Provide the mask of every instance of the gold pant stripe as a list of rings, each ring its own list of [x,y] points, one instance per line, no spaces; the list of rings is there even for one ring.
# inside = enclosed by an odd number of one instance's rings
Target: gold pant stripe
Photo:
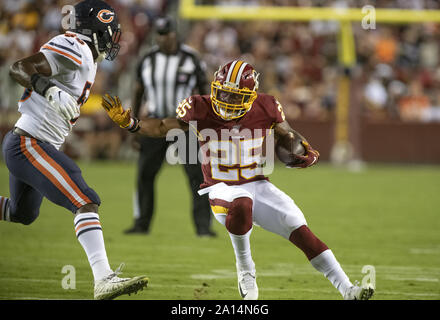
[[[217,206],[211,206],[212,211],[216,214],[227,214],[229,209],[225,207],[216,205]]]

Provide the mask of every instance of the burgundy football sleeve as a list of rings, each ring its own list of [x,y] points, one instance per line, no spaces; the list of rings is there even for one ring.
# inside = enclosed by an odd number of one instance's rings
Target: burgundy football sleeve
[[[276,123],[280,123],[284,121],[285,121],[285,114],[284,114],[282,105],[279,102],[279,101],[274,98],[274,103],[276,107],[274,111],[274,122]]]
[[[185,99],[180,102],[176,110],[176,114],[177,118],[187,123],[191,121],[195,121],[196,120],[195,115],[195,100],[192,96],[190,97]]]

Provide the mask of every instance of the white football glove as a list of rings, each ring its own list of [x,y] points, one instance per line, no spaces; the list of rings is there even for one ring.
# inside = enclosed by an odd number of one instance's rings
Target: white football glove
[[[48,88],[45,97],[49,103],[64,119],[68,121],[79,117],[80,113],[80,107],[75,99],[71,95],[59,88],[55,86]]]

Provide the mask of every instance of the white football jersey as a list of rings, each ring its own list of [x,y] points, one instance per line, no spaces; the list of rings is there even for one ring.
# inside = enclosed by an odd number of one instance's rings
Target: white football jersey
[[[84,104],[87,100],[96,75],[97,65],[94,60],[92,52],[86,43],[81,40],[81,35],[70,32],[64,33],[53,38],[43,45],[40,50],[45,56],[52,70],[51,81],[57,86],[68,93],[77,100],[79,105]],[[36,138],[43,141],[50,143],[59,149],[70,132],[76,119],[69,121],[65,120],[48,102],[44,97],[29,89],[25,89],[24,93],[18,104],[21,115],[15,126],[20,128]]]

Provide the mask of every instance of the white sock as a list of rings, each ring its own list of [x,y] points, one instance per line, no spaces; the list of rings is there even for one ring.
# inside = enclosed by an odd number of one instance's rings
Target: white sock
[[[250,242],[250,236],[252,229],[252,227],[246,234],[242,235],[236,235],[228,232],[230,236],[234,250],[238,270],[243,271],[245,270],[255,272],[255,265],[252,259],[251,253]]]
[[[91,213],[84,213],[76,214],[74,221],[76,235],[86,254],[93,272],[94,280],[97,281],[112,273],[112,271],[109,265],[105,248],[102,230],[98,214],[89,212]]]
[[[352,286],[352,284],[340,265],[336,259],[334,255],[330,249],[323,252],[314,258],[310,260],[310,261],[314,268],[321,272],[333,285],[343,295],[348,288]]]
[[[10,221],[9,212],[9,202],[10,200],[6,197],[4,197],[0,196],[0,220],[9,221]]]

